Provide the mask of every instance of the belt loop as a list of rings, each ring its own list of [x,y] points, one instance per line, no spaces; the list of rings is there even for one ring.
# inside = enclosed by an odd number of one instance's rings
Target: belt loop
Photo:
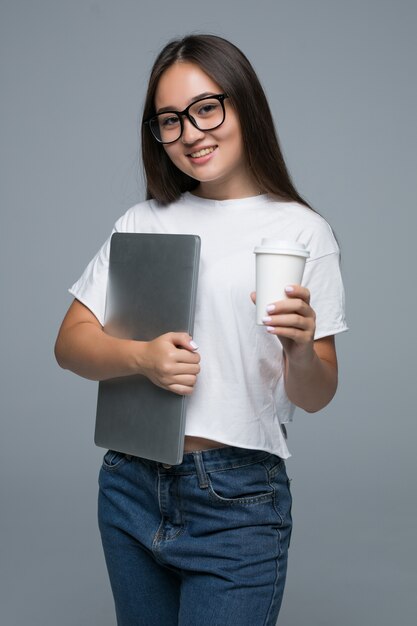
[[[199,483],[199,487],[203,489],[208,487],[208,478],[205,469],[204,465],[201,451],[196,451],[192,453],[193,455],[197,473]]]

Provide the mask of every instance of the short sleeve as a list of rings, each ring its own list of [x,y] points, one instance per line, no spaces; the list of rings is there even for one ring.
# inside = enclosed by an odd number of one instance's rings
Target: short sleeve
[[[107,286],[111,235],[117,231],[115,227],[110,236],[87,266],[80,278],[69,288],[69,292],[84,305],[89,308],[96,317],[102,326],[104,326]]]
[[[145,201],[131,207],[117,220],[108,238],[88,265],[81,276],[69,289],[70,293],[92,311],[102,326],[104,327],[106,311],[106,300],[108,281],[110,250],[111,236],[117,232],[153,232],[149,220],[149,211],[153,205],[153,201]]]
[[[316,324],[315,339],[340,333],[348,329],[345,318],[345,296],[340,267],[340,259],[339,250],[316,258],[309,259],[306,264],[302,284],[309,289],[311,298],[310,303],[316,315]]]

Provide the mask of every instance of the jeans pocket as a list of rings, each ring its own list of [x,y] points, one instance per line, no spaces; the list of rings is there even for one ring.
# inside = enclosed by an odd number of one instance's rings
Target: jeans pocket
[[[127,461],[127,456],[123,453],[116,451],[112,450],[108,450],[104,456],[102,464],[102,468],[108,471],[114,471],[118,469]]]
[[[274,490],[269,481],[267,470],[262,462],[258,462],[245,466],[210,472],[207,474],[208,482],[208,491],[211,501],[220,504],[231,505],[238,504],[251,505],[272,500],[274,495]]]
[[[281,460],[279,464],[274,465],[270,468],[268,473],[270,482],[275,492],[274,503],[275,508],[282,521],[282,525],[292,528],[292,519],[291,515],[292,503],[292,497],[290,487],[290,482],[286,470],[285,462]]]

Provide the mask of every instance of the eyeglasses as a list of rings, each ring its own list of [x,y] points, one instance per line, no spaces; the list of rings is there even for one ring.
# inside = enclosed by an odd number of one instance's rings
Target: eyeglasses
[[[159,143],[166,144],[172,143],[178,140],[182,135],[184,128],[183,116],[187,118],[195,128],[204,131],[212,130],[218,127],[224,122],[225,114],[224,100],[228,97],[226,94],[217,94],[198,99],[192,103],[181,112],[172,110],[159,113],[143,121],[143,123],[149,127],[154,137]]]

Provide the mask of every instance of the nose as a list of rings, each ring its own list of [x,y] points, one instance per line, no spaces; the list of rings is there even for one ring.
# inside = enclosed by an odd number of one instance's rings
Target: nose
[[[183,131],[181,139],[184,144],[191,144],[202,138],[204,136],[204,132],[195,127],[187,117],[183,117]]]

